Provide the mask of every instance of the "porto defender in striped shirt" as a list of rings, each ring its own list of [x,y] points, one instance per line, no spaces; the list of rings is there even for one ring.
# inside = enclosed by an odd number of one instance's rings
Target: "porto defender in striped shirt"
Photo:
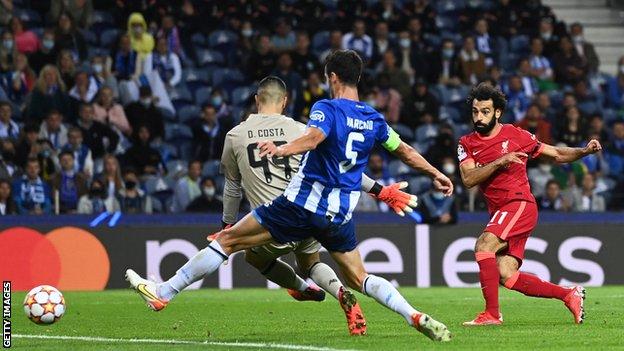
[[[538,213],[535,199],[531,193],[526,168],[527,158],[547,157],[559,163],[572,162],[601,149],[600,143],[595,140],[590,141],[585,148],[554,147],[540,142],[535,136],[527,131],[508,124],[502,124],[497,121],[503,113],[506,103],[505,96],[497,89],[485,83],[482,83],[472,89],[467,101],[472,110],[472,117],[475,131],[460,138],[457,151],[463,183],[468,187],[479,185],[486,199],[491,219],[476,243],[475,254],[480,270],[479,276],[486,307],[475,319],[464,323],[465,326],[502,324],[502,316],[499,311],[498,290],[499,283],[510,289],[518,291],[529,296],[561,299],[574,315],[575,323],[581,323],[584,317],[583,302],[585,291],[581,286],[566,288],[542,280],[535,276],[518,271],[524,257],[525,245],[537,223]]]

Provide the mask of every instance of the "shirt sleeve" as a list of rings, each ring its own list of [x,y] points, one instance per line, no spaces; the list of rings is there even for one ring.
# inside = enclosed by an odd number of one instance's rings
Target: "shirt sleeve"
[[[376,130],[375,133],[376,142],[380,143],[384,148],[390,152],[394,151],[398,148],[401,143],[400,137],[387,123],[382,116],[381,121]]]
[[[539,141],[536,136],[528,131],[521,128],[516,127],[518,131],[520,143],[523,152],[527,153],[531,158],[535,158],[539,156],[543,150],[544,144]]]
[[[331,105],[328,101],[322,100],[317,102],[312,106],[311,111],[309,115],[309,121],[307,125],[309,127],[314,127],[318,128],[323,132],[326,137],[330,134],[334,123],[333,109]]]
[[[234,153],[233,141],[232,134],[228,134],[225,139],[223,151],[221,161],[220,168],[220,172],[224,175],[226,179],[237,181],[241,181],[241,176],[236,159]]]
[[[462,137],[459,141],[457,148],[457,154],[458,160],[460,165],[471,160],[474,161],[474,159],[470,156],[470,152],[469,147],[467,141],[463,138]]]

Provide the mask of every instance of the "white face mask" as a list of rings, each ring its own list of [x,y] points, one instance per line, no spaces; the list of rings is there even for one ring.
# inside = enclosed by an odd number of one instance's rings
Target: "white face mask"
[[[538,164],[540,165],[538,166],[541,171],[545,173],[550,173],[552,168],[552,166],[551,164],[543,163],[542,164]]]
[[[208,197],[213,197],[215,195],[215,191],[216,191],[214,187],[204,187],[203,192],[204,190],[204,194]]]
[[[432,197],[435,199],[440,200],[444,198],[444,193],[436,191],[432,192]]]
[[[442,168],[445,174],[450,175],[455,173],[456,168],[455,164],[451,163],[445,163]]]
[[[152,100],[150,99],[152,98],[144,98],[139,101],[146,107],[150,105]]]
[[[410,39],[406,38],[402,38],[404,39],[400,39],[400,46],[403,48],[409,48],[410,44]]]
[[[93,67],[94,72],[99,73],[101,73],[103,70],[103,65],[98,63],[99,64],[95,64],[91,67]]]

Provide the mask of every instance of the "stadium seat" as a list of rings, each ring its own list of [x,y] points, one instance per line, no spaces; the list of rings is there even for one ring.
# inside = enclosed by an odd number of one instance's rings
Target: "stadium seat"
[[[183,159],[191,159],[195,157],[191,140],[180,140],[176,142],[180,158]]]
[[[460,122],[462,118],[461,117],[460,112],[455,108],[448,106],[444,106],[444,105],[440,107],[440,109],[439,116],[440,120],[445,121],[449,120],[450,121],[456,122]]]
[[[410,167],[405,164],[400,160],[393,160],[388,163],[388,171],[391,176],[397,178],[399,178],[404,175],[410,174],[412,171]]]
[[[80,30],[80,32],[83,36],[86,42],[90,45],[98,46],[98,39],[97,35],[93,32],[89,30],[85,29]]]
[[[214,50],[208,49],[201,49],[197,51],[197,60],[199,65],[202,66],[213,64],[222,65],[225,61],[224,57],[222,53]]]
[[[207,102],[209,101],[211,93],[212,93],[212,88],[210,87],[203,87],[205,88],[200,88],[195,91],[195,101],[196,105],[201,106]]]
[[[215,86],[220,86],[226,82],[231,82],[242,83],[245,79],[244,75],[240,70],[236,69],[224,68],[219,69],[215,69],[212,73],[212,84]]]
[[[463,0],[440,0],[433,2],[437,13],[448,15],[453,15],[464,9],[466,5]]]
[[[187,126],[183,124],[179,123],[165,123],[165,140],[172,142],[182,139],[190,140],[193,136],[191,129]]]
[[[195,119],[199,118],[201,112],[199,107],[196,105],[187,105],[178,110],[178,118],[181,124],[182,123],[187,124],[191,121]]]
[[[457,26],[457,22],[455,18],[450,16],[437,15],[435,18],[436,27],[441,31],[444,31],[455,32]]]
[[[117,42],[119,35],[120,37],[121,32],[119,29],[111,28],[112,29],[107,29],[102,32],[100,36],[100,45],[103,47],[112,48],[115,44]]]
[[[242,86],[244,87],[239,87],[233,90],[231,102],[235,105],[241,105],[245,103],[249,97],[255,93],[255,87],[251,86]]]
[[[23,8],[14,10],[14,15],[20,18],[21,21],[25,24],[26,28],[37,27],[43,25],[42,19],[39,13],[30,9]]]
[[[329,48],[329,35],[330,35],[329,31],[320,31],[313,35],[311,42],[311,47],[312,51],[318,54],[325,50]]]
[[[218,30],[211,33],[208,37],[208,43],[209,47],[214,48],[222,48],[225,46],[233,46],[237,43],[238,39],[237,34],[231,31],[227,30]]]
[[[527,54],[529,50],[529,37],[525,35],[518,35],[512,37],[509,42],[510,51],[517,54]]]
[[[205,162],[202,168],[202,176],[206,177],[215,177],[219,175],[220,164],[220,160],[210,160]]]
[[[166,167],[168,171],[168,174],[171,174],[186,173],[187,169],[187,162],[184,160],[171,160],[166,163]]]
[[[179,85],[169,91],[169,96],[172,101],[175,100],[184,100],[189,102],[193,102],[193,97],[189,90],[183,85]]]
[[[203,68],[186,68],[182,70],[182,78],[186,83],[193,82],[198,82],[210,83],[210,70]]]
[[[172,111],[168,109],[162,108],[157,107],[159,111],[163,117],[165,121],[176,121],[176,116]],[[175,103],[174,106],[175,108]]]
[[[247,110],[243,107],[239,106],[231,106],[230,115],[233,119],[234,125],[237,125],[242,121],[243,117],[243,113]]]
[[[578,106],[579,110],[587,116],[596,113],[600,113],[601,109],[600,105],[595,101],[585,101],[578,103]]]
[[[92,23],[95,24],[103,24],[114,25],[114,19],[110,12],[104,11],[94,10],[96,11],[93,11]]]
[[[208,45],[206,38],[203,33],[194,33],[191,37],[191,41],[193,45],[195,45],[203,47],[207,47]]]
[[[414,138],[414,133],[412,129],[402,124],[396,124],[392,125],[392,127],[400,136],[404,141],[410,142],[415,139]]]
[[[425,176],[416,176],[418,177],[413,177],[409,179],[408,184],[409,182],[409,189],[412,194],[414,194],[418,195],[423,193],[430,189],[431,185],[431,179]]]

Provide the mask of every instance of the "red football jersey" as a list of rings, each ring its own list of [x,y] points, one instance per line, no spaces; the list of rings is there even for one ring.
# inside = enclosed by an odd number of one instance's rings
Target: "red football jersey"
[[[502,124],[497,134],[485,138],[476,132],[471,133],[460,138],[457,152],[460,165],[472,159],[478,167],[482,167],[510,152],[524,152],[534,159],[542,152],[544,145],[538,141],[534,135],[527,131],[509,124]],[[486,199],[489,212],[492,213],[507,203],[513,200],[523,200],[531,202],[536,202],[531,192],[526,169],[526,164],[511,163],[505,168],[499,169],[486,180],[479,185]]]

